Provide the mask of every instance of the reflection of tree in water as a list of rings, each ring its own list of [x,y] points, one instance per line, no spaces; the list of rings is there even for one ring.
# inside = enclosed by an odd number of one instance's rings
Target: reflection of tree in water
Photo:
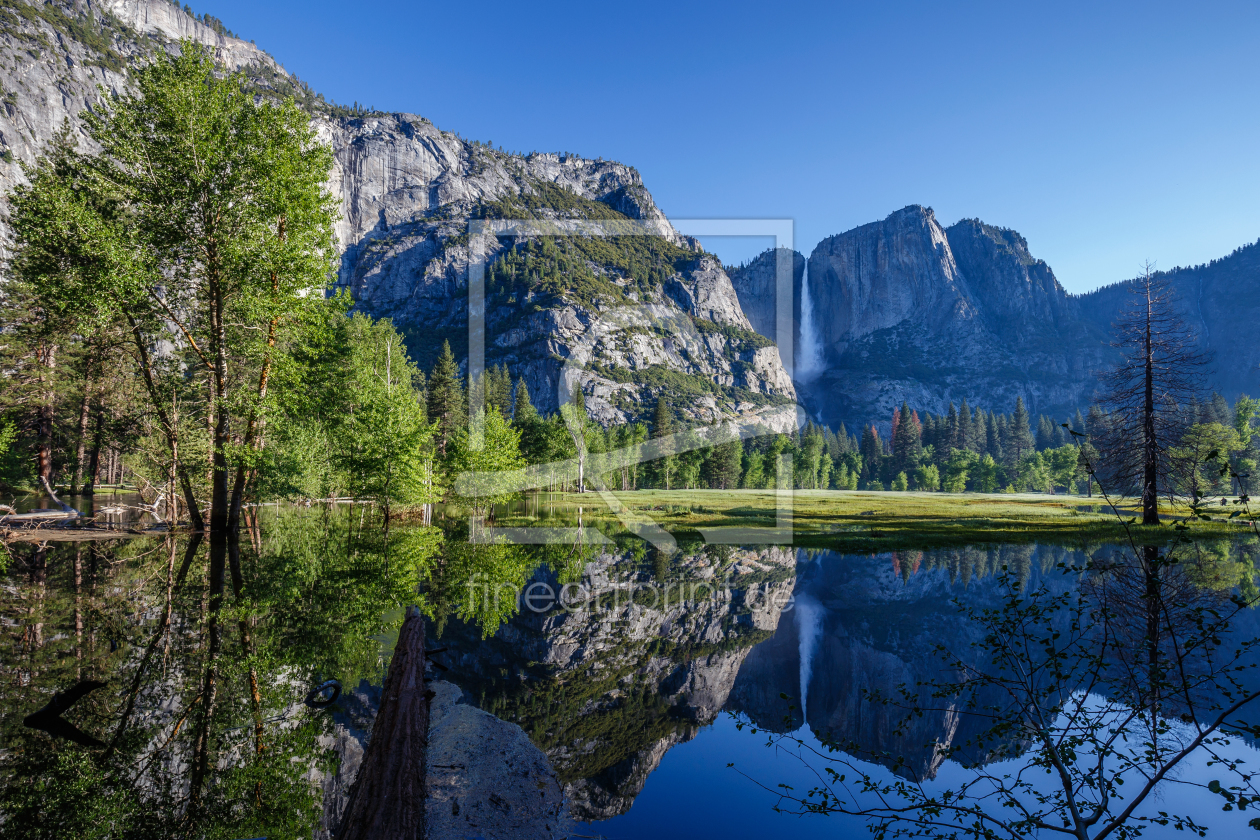
[[[972,580],[962,593],[939,572],[984,565],[984,551],[923,553],[917,574],[904,576],[905,554],[885,565],[874,556],[860,573],[839,562],[831,580],[820,574],[801,583],[834,612],[819,655],[831,663],[809,694],[809,723],[829,750],[806,755],[823,784],[807,794],[785,793],[786,804],[809,813],[839,812],[866,817],[878,831],[968,836],[1020,836],[1067,827],[1073,836],[1125,835],[1150,816],[1131,812],[1160,784],[1192,783],[1174,771],[1185,755],[1201,754],[1221,780],[1203,787],[1208,808],[1220,807],[1214,796],[1226,798],[1226,812],[1260,794],[1250,773],[1225,755],[1231,742],[1259,734],[1250,705],[1260,694],[1253,669],[1260,658],[1260,630],[1255,613],[1256,541],[1245,540],[1117,547],[1007,554],[991,580]],[[747,662],[733,695],[760,728],[771,711],[759,675],[790,685],[792,675],[759,650]],[[949,790],[921,786],[948,759],[959,763]],[[1192,814],[1160,816],[1155,822],[1198,831]],[[895,770],[894,777],[872,772],[873,762]],[[952,620],[940,607],[955,594]]]
[[[270,517],[244,541],[139,540],[107,544],[56,545],[19,554],[0,600],[7,625],[0,636],[5,674],[0,720],[5,749],[0,762],[0,809],[8,837],[308,836],[320,819],[321,801],[311,770],[329,769],[335,757],[319,738],[332,730],[328,714],[312,714],[301,702],[309,688],[331,676],[349,684],[380,675],[380,634],[395,630],[398,606],[412,601],[439,542],[432,529],[416,529],[388,544],[380,528],[362,528],[345,514],[289,511]],[[109,746],[93,751],[22,726],[22,718],[80,679],[98,679],[109,684],[79,701],[65,718]]]
[[[897,707],[868,702],[866,691],[895,695],[899,686],[943,679],[948,672],[934,651],[938,644],[966,655],[981,637],[981,627],[959,611],[955,598],[975,610],[1001,607],[998,576],[1008,579],[1017,593],[1047,582],[1057,591],[1070,591],[1077,583],[1057,572],[1058,567],[1116,564],[1126,553],[1112,546],[1065,547],[1004,545],[904,551],[872,555],[819,555],[820,562],[804,566],[797,592],[824,605],[823,634],[813,647],[812,677],[806,702],[797,701],[800,690],[797,613],[789,613],[775,638],[756,648],[747,658],[732,692],[731,708],[748,715],[759,728],[782,733],[802,726],[801,705],[809,709],[809,724],[813,731],[838,743],[854,745],[876,761],[917,778],[933,778],[943,758],[934,745],[961,745],[980,736],[983,721],[950,708],[926,708],[909,722]],[[1178,568],[1181,579],[1228,592],[1231,586],[1250,585],[1256,543],[1222,540],[1196,543]],[[1024,743],[1022,737],[1012,737],[1009,747]]]

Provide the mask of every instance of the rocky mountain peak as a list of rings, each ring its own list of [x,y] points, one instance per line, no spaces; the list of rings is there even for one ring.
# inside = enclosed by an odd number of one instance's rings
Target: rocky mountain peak
[[[937,325],[970,312],[968,296],[944,229],[939,225],[931,208],[912,205],[895,212],[882,221],[867,224],[821,241],[809,257],[809,273],[815,310],[819,315],[818,331],[829,354],[841,353],[849,342],[898,325],[911,319]]]
[[[998,334],[1009,336],[1028,331],[1039,332],[1077,316],[1068,296],[1045,261],[1033,257],[1024,238],[1015,231],[986,224],[977,219],[965,219],[949,227],[946,232],[952,252],[978,310],[983,313],[988,327]]]

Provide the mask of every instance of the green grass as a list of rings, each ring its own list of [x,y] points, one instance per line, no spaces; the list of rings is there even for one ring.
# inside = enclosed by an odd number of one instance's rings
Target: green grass
[[[1137,542],[1160,543],[1176,537],[1212,538],[1253,533],[1249,524],[1221,519],[1187,522],[1187,509],[1164,505],[1165,523],[1157,527],[1127,522],[1139,516],[1135,499],[1116,500],[1123,519],[1105,508],[1104,499],[1065,495],[1015,494],[953,494],[918,492],[819,491],[797,490],[792,495],[794,545],[860,552],[983,544],[1037,542],[1062,545],[1127,540],[1126,523]],[[643,490],[613,494],[639,518],[650,518],[678,536],[697,535],[698,530],[717,527],[775,528],[775,493],[763,490]],[[566,494],[558,501],[571,505],[582,504],[586,517],[616,519],[593,495]]]

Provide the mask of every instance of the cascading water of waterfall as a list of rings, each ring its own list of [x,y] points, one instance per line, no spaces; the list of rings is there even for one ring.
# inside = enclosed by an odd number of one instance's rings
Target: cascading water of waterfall
[[[796,381],[804,383],[811,381],[823,372],[824,364],[822,342],[819,334],[809,282],[809,263],[806,259],[802,279],[800,345],[794,372]]]
[[[822,610],[819,604],[804,595],[796,599],[795,606],[799,642],[800,680],[800,702],[803,722],[807,723],[807,700],[809,685],[812,675],[812,661],[821,633]]]

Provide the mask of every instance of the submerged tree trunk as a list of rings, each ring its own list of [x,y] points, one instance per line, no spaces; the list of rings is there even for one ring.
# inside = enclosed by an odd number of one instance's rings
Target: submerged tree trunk
[[[424,682],[424,623],[417,609],[411,606],[403,623],[389,668],[369,745],[358,770],[335,840],[421,840],[424,835],[424,819],[427,739],[429,719],[429,698]]]
[[[223,605],[225,570],[230,535],[224,530],[211,530],[209,543],[209,591],[207,625],[207,639],[204,680],[201,691],[202,713],[195,742],[190,778],[189,805],[194,813],[200,808],[204,782],[211,766],[213,719],[216,711],[218,684],[218,662],[221,644],[220,618]]]
[[[1162,683],[1162,678],[1159,651],[1161,630],[1160,619],[1162,611],[1162,585],[1160,565],[1161,560],[1158,548],[1154,546],[1145,546],[1143,550],[1144,600],[1146,626],[1148,701],[1152,710],[1157,711],[1159,707]]]

